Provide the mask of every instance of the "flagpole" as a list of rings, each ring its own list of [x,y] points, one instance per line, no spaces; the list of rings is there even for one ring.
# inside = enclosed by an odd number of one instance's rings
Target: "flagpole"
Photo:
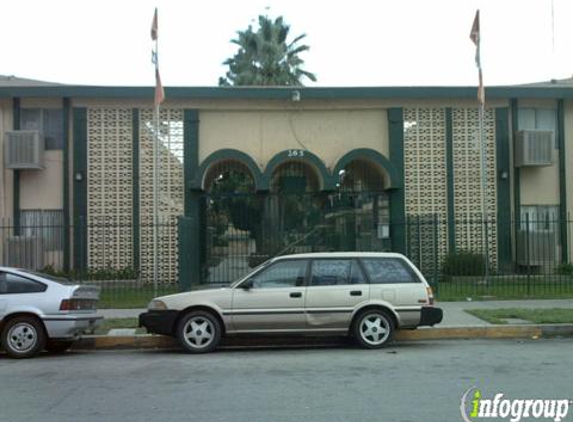
[[[485,249],[484,270],[484,284],[488,284],[489,268],[488,262],[489,260],[489,233],[488,224],[487,201],[487,165],[486,140],[484,126],[485,104],[482,102],[479,107],[479,129],[481,156],[481,179],[482,201],[482,217],[484,226],[482,231],[484,248]]]
[[[153,157],[154,161],[153,168],[153,242],[153,278],[154,296],[158,296],[159,270],[159,202],[160,198],[159,191],[159,182],[160,162],[159,157],[160,149],[159,145],[160,127],[160,102],[157,97],[157,82],[159,65],[158,60],[159,55],[158,50],[157,21],[157,10],[156,8],[152,28],[152,38],[155,42],[155,48],[154,55],[156,83],[154,99],[154,109],[153,118],[154,122],[153,139]]]
[[[481,158],[481,181],[482,201],[481,205],[482,211],[482,221],[483,225],[482,230],[482,248],[485,252],[484,263],[484,284],[488,284],[489,268],[489,232],[488,223],[487,200],[487,165],[486,140],[484,127],[485,109],[485,91],[483,83],[480,48],[481,41],[480,20],[480,14],[478,9],[475,16],[470,33],[470,38],[476,47],[476,52],[475,61],[478,69],[479,83],[477,96],[479,104],[479,134]]]

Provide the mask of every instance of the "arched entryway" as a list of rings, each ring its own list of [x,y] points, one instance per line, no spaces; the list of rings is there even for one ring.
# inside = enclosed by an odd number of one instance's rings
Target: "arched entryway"
[[[281,152],[271,159],[262,172],[252,158],[236,151],[216,152],[201,164],[196,186],[200,187],[202,208],[199,227],[201,234],[201,281],[209,283],[226,283],[243,275],[250,269],[272,257],[286,254],[331,251],[391,251],[390,208],[389,190],[401,184],[386,157],[369,150],[354,150],[342,157],[330,171],[318,157],[307,151],[291,150]]]
[[[389,195],[386,190],[390,183],[388,175],[384,168],[374,161],[365,157],[355,157],[337,168],[337,188],[338,194],[334,206],[338,215],[336,223],[340,237],[341,248],[345,250],[368,251],[386,251],[391,250],[390,232],[390,204]]]
[[[202,264],[203,282],[213,283],[224,282],[236,279],[249,270],[248,264],[249,258],[256,250],[256,241],[260,235],[259,223],[261,206],[260,199],[256,194],[256,176],[248,164],[236,158],[228,157],[210,164],[203,176],[204,201],[204,220],[201,228],[203,237],[204,254],[202,258]]]

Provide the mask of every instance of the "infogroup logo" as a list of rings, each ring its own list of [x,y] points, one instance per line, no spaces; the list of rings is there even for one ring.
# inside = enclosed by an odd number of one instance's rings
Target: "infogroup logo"
[[[484,398],[480,389],[476,387],[472,387],[463,394],[461,400],[460,408],[462,419],[466,422],[473,422],[480,419],[491,418],[495,418],[508,419],[512,422],[519,422],[524,419],[544,419],[559,422],[568,415],[569,408],[573,401],[569,399],[510,399],[504,398],[504,394],[498,392],[491,398]]]

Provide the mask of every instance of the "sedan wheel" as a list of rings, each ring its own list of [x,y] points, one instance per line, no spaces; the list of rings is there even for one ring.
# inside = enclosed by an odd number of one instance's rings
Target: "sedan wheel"
[[[221,339],[222,331],[219,321],[210,313],[202,311],[195,311],[184,316],[178,324],[177,333],[179,340],[186,351],[193,353],[203,353],[212,351],[217,347]]]
[[[7,354],[13,358],[28,358],[37,354],[44,349],[46,342],[46,336],[40,322],[34,317],[18,317],[11,320],[6,324],[2,332],[1,342]]]
[[[354,328],[354,335],[362,347],[369,348],[380,348],[392,340],[394,329],[394,325],[392,320],[384,311],[376,310],[371,310],[363,313],[357,319]]]

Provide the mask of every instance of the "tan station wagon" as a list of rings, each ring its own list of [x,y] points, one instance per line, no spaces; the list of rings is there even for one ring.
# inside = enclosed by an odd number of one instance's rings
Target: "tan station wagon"
[[[341,252],[337,253],[318,253],[282,256],[269,260],[228,287],[193,291],[155,298],[149,303],[148,312],[140,314],[139,321],[149,332],[177,337],[184,348],[191,353],[209,352],[216,348],[223,336],[239,334],[349,334],[364,348],[379,348],[391,341],[395,330],[434,325],[442,321],[442,310],[433,306],[432,290],[418,269],[403,255],[392,253]]]

